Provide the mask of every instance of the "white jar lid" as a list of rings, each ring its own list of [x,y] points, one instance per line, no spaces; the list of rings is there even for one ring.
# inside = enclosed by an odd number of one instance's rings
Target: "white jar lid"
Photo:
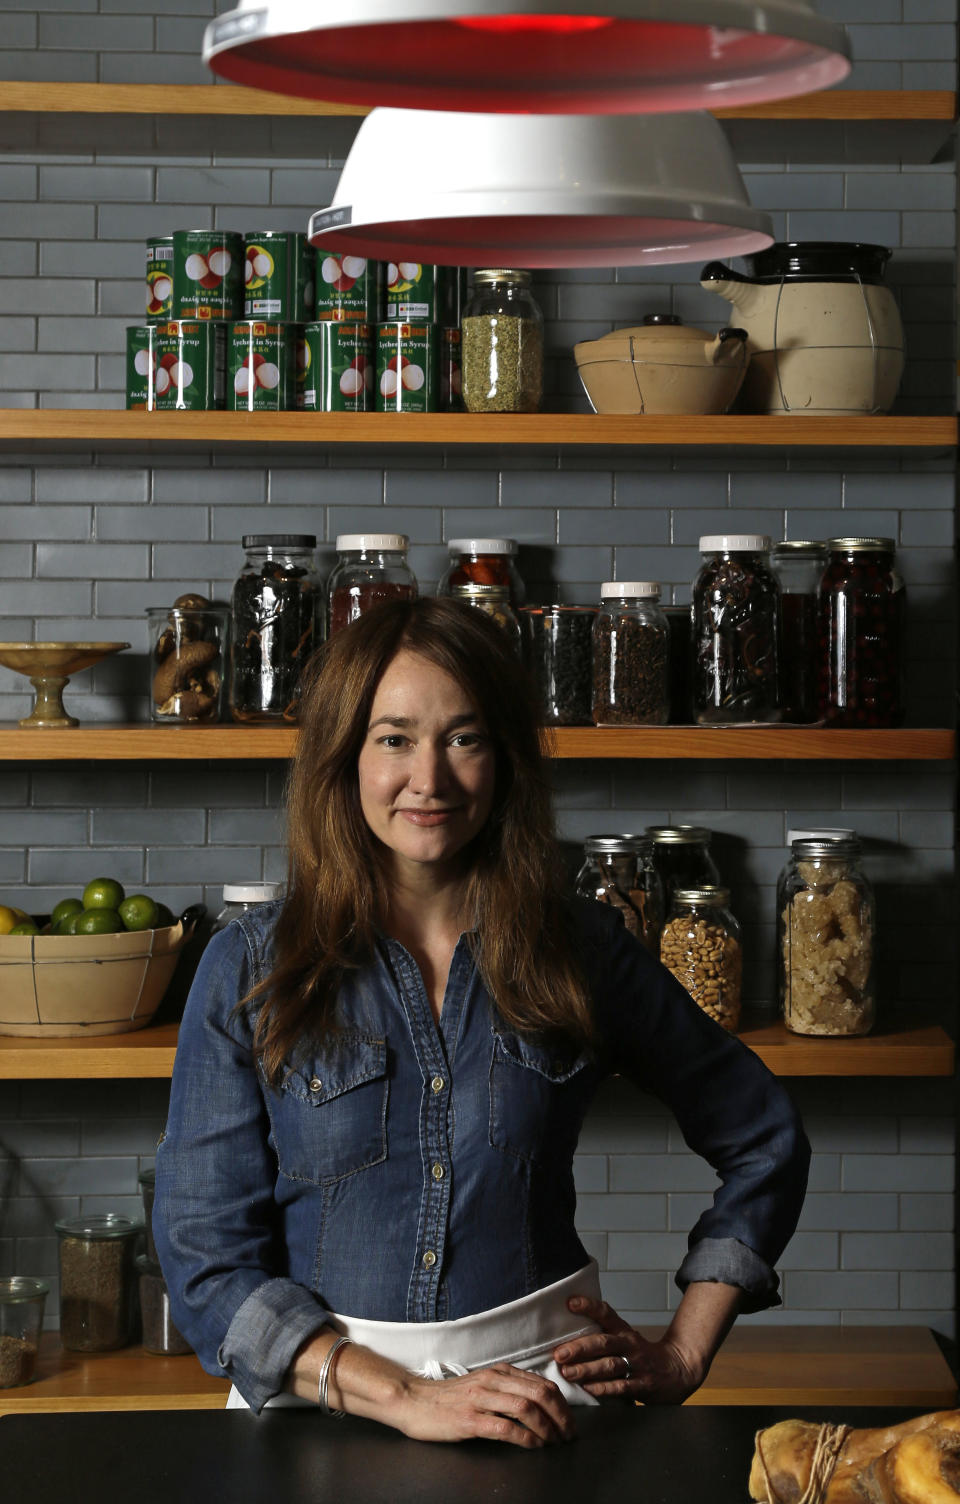
[[[769,535],[742,534],[740,535],[708,535],[700,537],[699,548],[701,552],[759,553],[770,551],[771,541]]]
[[[451,553],[472,554],[507,555],[516,555],[518,551],[518,546],[515,540],[503,538],[460,538],[449,540],[448,547]]]
[[[338,552],[347,551],[405,551],[410,543],[407,535],[399,534],[371,533],[363,534],[337,535],[335,547]]]
[[[250,883],[225,884],[223,888],[223,902],[228,903],[256,903],[269,901],[276,897],[281,890],[282,884],[278,882],[252,882]]]
[[[837,828],[819,828],[815,829],[792,829],[788,831],[787,838],[788,845],[792,845],[796,840],[846,841],[856,838],[856,833],[855,829]]]
[[[660,594],[660,583],[650,581],[626,581],[620,582],[615,581],[602,583],[600,593],[601,599],[616,598],[658,599]]]

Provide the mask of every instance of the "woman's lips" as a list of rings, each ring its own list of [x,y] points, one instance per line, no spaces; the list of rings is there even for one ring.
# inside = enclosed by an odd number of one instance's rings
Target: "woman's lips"
[[[422,827],[431,827],[441,825],[451,820],[456,811],[452,809],[435,811],[419,810],[408,808],[402,808],[397,812],[410,823]]]

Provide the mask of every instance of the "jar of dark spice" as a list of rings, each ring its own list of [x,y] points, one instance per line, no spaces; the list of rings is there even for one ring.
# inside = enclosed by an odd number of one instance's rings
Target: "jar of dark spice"
[[[809,723],[818,719],[818,595],[820,580],[827,563],[827,551],[824,542],[792,540],[779,543],[772,550],[771,565],[780,587],[780,677],[781,713],[784,720],[794,723]]]
[[[661,881],[653,863],[652,844],[645,836],[626,834],[589,837],[584,843],[585,861],[576,878],[576,892],[578,896],[605,903],[617,909],[622,915],[627,929],[654,955],[658,955],[660,935],[664,919],[664,895]]]
[[[304,666],[321,640],[321,584],[314,565],[315,536],[309,535],[247,535],[241,540],[247,559],[233,587],[231,602],[232,616],[230,690],[230,708],[233,719],[242,722],[296,721],[299,712],[300,686]]]
[[[720,873],[710,852],[711,833],[706,827],[685,824],[647,827],[645,834],[653,842],[653,861],[662,881],[667,903],[675,890],[714,886],[720,884]]]
[[[761,723],[779,720],[779,587],[769,565],[770,538],[762,535],[712,535],[701,537],[699,547],[705,558],[693,587],[693,710],[699,724]]]
[[[452,598],[484,611],[503,630],[513,650],[519,655],[521,648],[520,629],[518,620],[510,604],[509,592],[506,586],[466,583],[452,588]]]
[[[11,1276],[0,1279],[0,1390],[25,1385],[31,1382],[35,1371],[46,1298],[50,1288],[47,1283],[38,1279],[20,1276]]]
[[[593,607],[550,605],[525,607],[520,612],[525,659],[538,690],[543,723],[549,726],[592,725],[592,631],[597,612]]]
[[[133,1338],[135,1324],[134,1257],[143,1229],[131,1220],[110,1212],[60,1220],[55,1225],[59,1240],[60,1297],[60,1333],[63,1346],[71,1351],[94,1352],[113,1350],[127,1345]]]
[[[905,605],[904,583],[895,566],[895,544],[891,538],[835,538],[828,540],[829,558],[821,583],[819,602],[819,711],[827,725],[845,727],[894,727],[903,721],[902,682],[902,651]]]
[[[511,605],[515,610],[524,604],[526,597],[525,585],[514,562],[519,550],[515,540],[503,538],[459,538],[449,540],[450,564],[437,586],[437,596],[449,595],[455,586],[472,583],[507,586]]]
[[[524,270],[488,269],[475,271],[473,287],[462,320],[462,396],[468,412],[536,412],[541,404],[543,383],[543,317],[530,289],[531,274]]]
[[[337,535],[336,544],[338,559],[327,581],[329,632],[331,637],[378,604],[393,600],[414,600],[418,593],[417,581],[407,561],[408,537],[402,534]]]
[[[138,1285],[143,1347],[148,1353],[159,1355],[182,1355],[194,1351],[175,1325],[171,1317],[169,1295],[160,1264],[156,1260],[145,1255],[138,1255],[135,1260]]]
[[[666,724],[669,716],[668,682],[669,628],[665,614],[659,605],[660,589],[658,582],[605,582],[601,587],[601,605],[592,629],[593,722],[599,726]]]

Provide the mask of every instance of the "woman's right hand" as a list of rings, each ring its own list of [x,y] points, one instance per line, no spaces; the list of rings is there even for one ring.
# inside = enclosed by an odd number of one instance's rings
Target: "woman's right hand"
[[[412,1439],[450,1442],[476,1437],[505,1442],[530,1449],[573,1438],[574,1428],[570,1408],[558,1386],[551,1381],[504,1363],[437,1381],[409,1375],[397,1413],[390,1422]]]

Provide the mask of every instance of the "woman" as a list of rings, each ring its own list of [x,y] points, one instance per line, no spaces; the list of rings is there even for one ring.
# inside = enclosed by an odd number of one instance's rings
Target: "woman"
[[[444,1441],[480,1435],[531,1448],[572,1436],[571,1404],[619,1398],[680,1402],[698,1387],[736,1314],[777,1303],[774,1263],[794,1230],[803,1197],[809,1148],[787,1096],[755,1056],[706,1017],[605,906],[565,899],[529,684],[494,623],[460,602],[390,603],[362,618],[323,649],[307,679],[288,807],[290,866],[287,900],[255,910],[214,938],[202,957],[181,1028],[167,1130],[158,1153],[154,1229],[177,1323],[209,1371],[230,1376],[241,1404],[301,1401],[375,1418],[415,1438]],[[684,1296],[662,1340],[649,1343],[601,1301],[596,1269],[575,1234],[572,1159],[582,1121],[600,1080],[615,1070],[666,1101],[690,1145],[714,1165],[722,1181],[676,1277]]]

